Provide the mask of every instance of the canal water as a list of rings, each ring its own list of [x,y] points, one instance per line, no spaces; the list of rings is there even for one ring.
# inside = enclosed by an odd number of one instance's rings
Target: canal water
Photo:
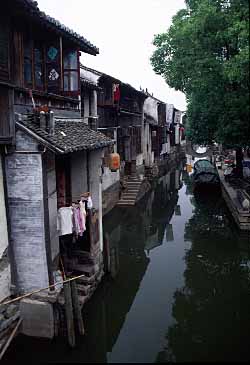
[[[207,193],[197,196],[193,194],[189,175],[181,165],[157,181],[153,189],[135,207],[114,209],[104,220],[105,240],[109,242],[111,249],[111,273],[104,281],[84,310],[86,337],[78,339],[76,349],[70,350],[66,344],[66,340],[51,341],[21,337],[15,338],[2,363],[18,364],[23,363],[118,363],[133,362],[138,363],[216,361],[250,361],[250,236],[239,234],[219,193]]]

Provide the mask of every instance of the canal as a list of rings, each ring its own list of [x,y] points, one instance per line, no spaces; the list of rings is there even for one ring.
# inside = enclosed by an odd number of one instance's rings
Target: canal
[[[71,351],[66,344],[66,340],[49,341],[18,336],[11,345],[3,361],[7,364],[23,363],[112,363],[133,362],[138,363],[216,361],[250,361],[249,339],[250,333],[250,236],[239,234],[219,193],[194,196],[188,173],[181,167],[174,169],[155,183],[154,189],[147,194],[136,207],[113,209],[104,220],[105,240],[109,242],[111,255],[110,274],[104,281],[84,310],[86,337],[78,339],[77,347]]]

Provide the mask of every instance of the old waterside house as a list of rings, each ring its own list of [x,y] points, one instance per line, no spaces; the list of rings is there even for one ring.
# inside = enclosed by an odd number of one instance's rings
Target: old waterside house
[[[118,153],[120,157],[121,165],[120,170],[116,172],[111,172],[107,163],[104,165],[103,184],[103,198],[104,214],[108,213],[116,204],[120,205],[134,205],[137,199],[141,197],[147,185],[144,178],[145,173],[144,146],[144,113],[143,109],[144,103],[148,96],[143,92],[137,90],[130,85],[114,77],[81,65],[81,77],[95,83],[99,88],[97,92],[97,112],[98,116],[97,120],[96,128],[103,133],[111,138],[115,141],[113,152]],[[84,114],[89,111],[88,104],[84,100]],[[120,182],[127,188],[121,197],[121,186]]]
[[[92,130],[81,116],[80,95],[80,52],[97,55],[99,50],[84,38],[64,26],[54,19],[41,12],[36,3],[30,0],[11,0],[1,6],[0,29],[0,103],[1,107],[0,122],[1,159],[0,178],[0,230],[1,234],[0,259],[5,254],[8,242],[5,205],[7,205],[9,233],[9,258],[11,270],[11,295],[15,297],[51,286],[51,288],[19,302],[22,320],[21,332],[27,335],[52,338],[60,332],[60,319],[64,317],[64,300],[60,286],[52,286],[66,277],[84,274],[86,280],[79,281],[77,289],[81,305],[87,301],[103,275],[102,192],[102,163],[106,148],[113,145],[112,140],[100,132]],[[85,227],[66,226],[63,215],[79,208],[81,204],[85,205]],[[9,295],[8,286],[1,288],[1,301]]]

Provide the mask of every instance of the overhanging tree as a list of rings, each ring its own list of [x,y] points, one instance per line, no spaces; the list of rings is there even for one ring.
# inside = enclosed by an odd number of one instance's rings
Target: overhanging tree
[[[173,18],[172,25],[166,33],[156,35],[153,44],[157,47],[151,59],[151,61],[155,72],[163,76],[170,87],[185,93],[187,100],[187,109],[188,125],[187,134],[190,140],[198,144],[207,144],[218,142],[231,147],[241,147],[250,144],[249,99],[249,0],[186,0],[186,8],[179,11]]]

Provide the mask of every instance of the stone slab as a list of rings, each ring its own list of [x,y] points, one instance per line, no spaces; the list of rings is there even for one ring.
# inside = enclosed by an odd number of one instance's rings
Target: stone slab
[[[54,319],[53,308],[52,304],[35,300],[25,299],[20,302],[20,310],[21,318],[23,319],[20,332],[25,335],[33,337],[53,339],[54,335]]]

